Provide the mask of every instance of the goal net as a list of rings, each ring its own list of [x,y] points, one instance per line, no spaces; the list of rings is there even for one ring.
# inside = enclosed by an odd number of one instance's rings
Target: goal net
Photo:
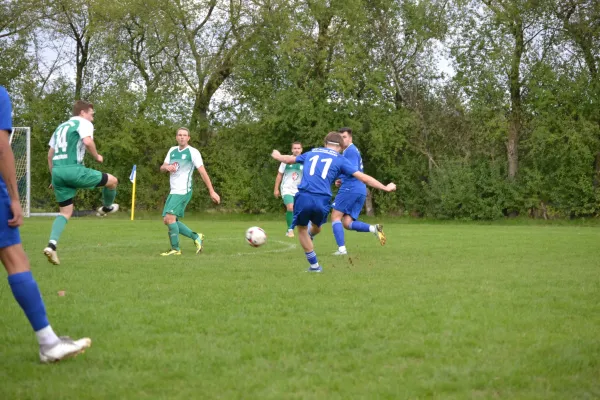
[[[30,169],[30,164],[31,156],[30,152],[31,136],[31,131],[30,127],[14,127],[9,138],[9,142],[12,148],[15,157],[16,177],[21,205],[25,218],[30,216],[30,187],[31,182]]]

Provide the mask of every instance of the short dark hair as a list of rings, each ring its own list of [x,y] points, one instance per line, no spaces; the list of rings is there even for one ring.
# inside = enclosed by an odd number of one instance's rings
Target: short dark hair
[[[301,142],[299,141],[294,141],[292,144],[292,146],[297,144],[298,145],[302,146]]]
[[[73,108],[73,116],[79,116],[82,111],[87,111],[90,109],[94,109],[94,107],[92,103],[84,100],[77,100],[74,105]]]
[[[339,133],[349,132],[348,133],[351,137],[352,135],[352,129],[348,127],[343,127],[338,130]]]
[[[190,136],[191,137],[189,129],[185,127],[180,127],[176,130],[176,134],[180,131],[178,130],[183,130],[187,132],[188,136]]]
[[[340,133],[339,132],[331,131],[326,136],[324,140],[325,147],[329,144],[336,144],[341,147],[343,146],[343,140]]]

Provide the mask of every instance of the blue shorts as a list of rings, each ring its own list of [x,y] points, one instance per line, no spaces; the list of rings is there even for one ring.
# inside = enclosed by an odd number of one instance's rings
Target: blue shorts
[[[0,249],[21,243],[21,241],[18,228],[8,227],[8,220],[13,217],[10,207],[10,199],[3,183],[0,183]]]
[[[294,210],[292,228],[296,226],[308,226],[309,221],[319,227],[325,223],[326,223],[330,208],[330,196],[326,195],[314,195],[314,194],[298,192],[295,196],[294,203]]]
[[[360,194],[356,194],[349,192],[338,192],[332,204],[333,209],[344,213],[351,216],[353,220],[356,220],[360,214],[364,205],[367,196]]]

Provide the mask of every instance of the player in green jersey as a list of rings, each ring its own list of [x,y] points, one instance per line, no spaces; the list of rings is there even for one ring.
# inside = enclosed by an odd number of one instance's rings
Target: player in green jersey
[[[58,126],[51,138],[49,143],[48,162],[52,177],[51,185],[60,209],[59,214],[53,223],[49,241],[47,246],[43,251],[49,262],[56,265],[61,264],[57,255],[57,243],[65,227],[73,212],[73,199],[78,189],[90,189],[102,187],[103,206],[97,209],[97,216],[105,216],[109,213],[115,213],[119,208],[118,204],[113,204],[116,194],[117,178],[110,174],[87,168],[83,164],[83,160],[86,150],[99,163],[103,163],[103,157],[97,152],[93,137],[93,131],[94,109],[93,104],[83,100],[77,100],[74,105],[72,118]]]
[[[206,172],[200,152],[196,149],[188,145],[190,138],[189,129],[182,127],[177,130],[176,137],[178,145],[170,148],[159,171],[170,172],[170,193],[166,200],[163,212],[163,222],[168,228],[171,249],[161,254],[161,256],[168,256],[181,255],[179,244],[179,233],[193,240],[196,247],[196,254],[202,251],[204,235],[194,232],[178,219],[183,217],[185,209],[192,196],[192,178],[194,169],[197,169],[209,192],[211,198],[214,203],[220,204],[220,197],[214,190],[210,178]]]
[[[302,180],[303,172],[303,165],[298,163],[290,164],[281,163],[276,177],[274,189],[274,194],[276,198],[283,197],[283,201],[286,208],[286,217],[287,229],[286,236],[290,237],[294,237],[294,232],[292,226],[294,203],[294,197],[298,191],[298,186]],[[302,146],[300,142],[293,142],[291,149],[293,156],[299,156],[302,152]]]

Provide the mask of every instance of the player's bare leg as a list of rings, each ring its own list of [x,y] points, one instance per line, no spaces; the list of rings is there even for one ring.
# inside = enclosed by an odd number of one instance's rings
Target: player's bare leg
[[[298,235],[299,241],[305,252],[305,255],[310,265],[308,272],[322,272],[322,267],[319,265],[316,254],[314,251],[313,241],[311,239],[308,233],[308,226],[298,226]],[[313,224],[312,223],[311,230],[314,236],[320,232],[321,228]]]

